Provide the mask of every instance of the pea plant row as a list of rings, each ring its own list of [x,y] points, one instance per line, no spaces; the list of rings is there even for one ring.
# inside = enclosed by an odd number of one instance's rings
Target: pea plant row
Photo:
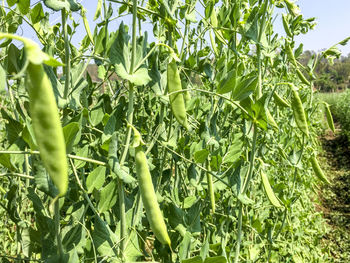
[[[0,159],[0,261],[61,262],[184,262],[331,262],[330,252],[322,243],[322,238],[327,229],[321,214],[315,207],[318,185],[331,183],[320,168],[317,157],[317,136],[320,130],[318,103],[313,100],[313,71],[318,61],[324,57],[331,59],[340,55],[337,46],[346,44],[348,38],[316,56],[305,67],[297,61],[304,47],[295,43],[295,36],[307,33],[315,25],[314,18],[305,19],[296,3],[290,0],[185,0],[151,0],[147,1],[95,0],[94,25],[88,22],[85,4],[74,0],[47,0],[34,2],[29,0],[8,0],[0,8],[0,86],[1,131]],[[281,19],[285,33],[280,36],[274,30],[275,19]],[[78,47],[72,44],[72,39],[81,31],[87,32]],[[38,41],[23,37],[23,27],[33,31]],[[86,71],[91,64],[97,65],[96,75]],[[334,128],[331,113],[327,112],[328,124]],[[147,32],[144,28],[145,23],[154,30]],[[50,15],[61,18],[52,23]]]

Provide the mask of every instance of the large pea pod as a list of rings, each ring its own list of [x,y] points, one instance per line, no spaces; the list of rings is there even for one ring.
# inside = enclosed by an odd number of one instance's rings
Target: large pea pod
[[[290,30],[288,21],[287,20],[287,16],[284,14],[282,14],[282,20],[284,29],[287,35],[287,36],[292,37],[293,37],[293,36]]]
[[[178,122],[188,130],[189,128],[188,122],[187,119],[186,110],[182,88],[181,81],[178,69],[176,63],[174,59],[172,59],[169,63],[167,67],[167,78],[169,97],[172,111],[174,115]]]
[[[298,77],[302,83],[309,86],[310,84],[310,83],[306,78],[302,72],[298,69],[296,69],[296,72]]]
[[[285,48],[287,56],[290,61],[295,67],[297,67],[297,63],[295,58],[294,53],[289,43],[286,40]]]
[[[65,141],[57,107],[51,83],[45,72],[42,64],[37,65],[30,62],[27,68],[27,77],[29,100],[30,111],[33,124],[34,135],[39,148],[40,156],[46,169],[59,192],[58,197],[62,196],[66,193],[68,186],[68,173]]]
[[[292,108],[294,117],[297,125],[300,130],[307,136],[309,136],[309,132],[305,114],[304,110],[303,105],[299,96],[298,92],[292,87],[292,95],[293,93],[292,100]]]
[[[152,230],[159,241],[164,244],[168,244],[170,246],[171,242],[168,234],[166,225],[161,211],[158,204],[156,194],[153,185],[151,175],[148,168],[146,156],[143,150],[141,145],[135,148],[135,153],[136,171],[138,179],[142,200],[145,208],[146,214]]]
[[[333,119],[330,109],[329,105],[326,102],[325,104],[325,108],[327,121],[329,128],[333,131],[331,132],[335,132],[335,128]]]
[[[269,200],[272,204],[273,205],[278,208],[281,208],[282,206],[279,201],[277,197],[275,195],[273,190],[265,173],[261,171],[260,173],[264,188],[267,196]]]
[[[328,184],[330,184],[330,182],[323,172],[320,166],[319,165],[319,164],[316,157],[314,156],[312,156],[310,160],[312,165],[313,170],[315,174],[319,179]]]

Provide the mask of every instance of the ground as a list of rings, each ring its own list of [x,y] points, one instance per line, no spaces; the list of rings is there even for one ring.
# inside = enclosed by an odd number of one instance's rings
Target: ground
[[[350,262],[350,190],[350,149],[348,140],[342,133],[338,124],[337,130],[335,134],[329,131],[323,135],[320,139],[322,145],[323,151],[322,155],[320,157],[320,162],[325,172],[332,183],[328,186],[322,186],[319,192],[319,197],[321,202],[319,209],[322,210],[329,227],[329,231],[324,237],[324,245],[334,257],[334,262]]]

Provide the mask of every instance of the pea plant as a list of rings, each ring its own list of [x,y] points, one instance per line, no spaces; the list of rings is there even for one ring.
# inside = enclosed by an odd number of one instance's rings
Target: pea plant
[[[331,262],[330,253],[321,243],[326,229],[321,213],[315,210],[318,184],[329,183],[317,162],[317,134],[319,126],[314,117],[317,110],[313,103],[314,58],[306,67],[297,61],[304,48],[295,44],[295,36],[307,33],[314,25],[314,18],[305,19],[296,3],[290,0],[188,0],[184,1],[170,0],[95,0],[94,24],[89,24],[85,5],[75,0],[47,0],[34,2],[29,0],[8,0],[1,6],[0,27],[1,138],[0,151],[0,262],[204,262]],[[21,36],[24,24],[38,37],[36,42]],[[82,30],[87,33],[78,47],[72,44],[72,37]],[[285,32],[281,37],[274,31],[275,19],[281,19]],[[60,15],[60,21],[50,22],[49,14]],[[90,65],[95,65],[95,74],[88,71]],[[148,33],[144,28],[146,22],[152,30]],[[130,17],[131,27],[126,26]]]

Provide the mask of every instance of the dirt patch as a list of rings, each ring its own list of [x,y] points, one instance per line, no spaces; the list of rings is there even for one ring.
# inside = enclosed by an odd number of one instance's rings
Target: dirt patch
[[[350,262],[350,178],[350,144],[347,138],[339,132],[335,133],[337,134],[327,133],[320,139],[324,151],[320,157],[322,167],[332,183],[328,186],[323,186],[319,194],[321,203],[319,209],[322,210],[329,227],[329,231],[324,238],[324,245],[334,257],[334,262]]]

